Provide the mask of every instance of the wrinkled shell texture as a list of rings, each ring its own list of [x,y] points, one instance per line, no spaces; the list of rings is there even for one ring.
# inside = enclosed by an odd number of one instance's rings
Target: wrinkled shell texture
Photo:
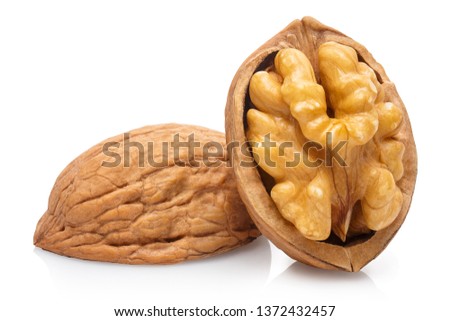
[[[253,220],[261,231],[278,247],[294,259],[319,268],[349,271],[358,271],[377,256],[388,244],[403,223],[410,206],[417,173],[417,154],[408,115],[394,85],[366,48],[352,39],[310,17],[295,21],[254,52],[240,67],[231,85],[226,108],[226,128],[227,142],[247,143],[249,139],[261,142],[264,134],[270,131],[278,141],[297,139],[297,146],[309,139],[323,145],[327,131],[348,141],[344,158],[349,166],[342,169],[320,167],[295,171],[291,168],[263,167],[266,173],[255,167],[234,166],[239,192]],[[234,150],[232,156],[234,164],[248,162],[251,157]],[[335,80],[348,72],[354,79],[347,83]],[[255,161],[263,158],[262,151],[254,149]],[[332,106],[335,118],[328,116],[326,105]],[[299,187],[311,185],[298,195]],[[362,104],[353,103],[362,97]],[[271,154],[275,160],[281,155]],[[327,238],[331,230],[336,234]],[[282,186],[273,193],[277,184]],[[302,201],[295,205],[294,198]],[[282,156],[289,159],[289,152]],[[355,85],[363,90],[356,91]]]
[[[129,147],[130,162],[128,167],[122,163],[114,167],[101,166],[103,162],[113,163],[114,157],[105,155],[102,149],[106,142],[117,142],[121,145],[108,149],[124,156],[124,136],[120,135],[109,139],[91,148],[68,165],[58,178],[50,195],[48,209],[38,223],[34,238],[35,245],[49,251],[76,258],[132,264],[160,263],[165,264],[204,257],[225,252],[252,241],[259,234],[238,195],[231,168],[227,166],[226,151],[220,156],[208,158],[215,166],[206,166],[203,161],[202,146],[209,142],[215,142],[225,146],[224,134],[201,127],[173,124],[144,127],[130,132],[129,141],[141,143],[145,152],[140,156],[137,147]],[[193,132],[196,142],[201,142],[201,148],[195,148],[193,157],[188,155],[188,148],[180,148],[179,160],[187,166],[175,166],[173,151],[170,144],[178,133],[182,143]],[[150,166],[147,161],[149,153],[154,162],[162,162],[164,152],[168,161],[167,166]],[[168,152],[164,151],[162,142],[168,142]],[[148,142],[153,142],[153,149],[149,151]],[[139,165],[144,154],[144,166]],[[190,165],[193,158],[198,164]]]

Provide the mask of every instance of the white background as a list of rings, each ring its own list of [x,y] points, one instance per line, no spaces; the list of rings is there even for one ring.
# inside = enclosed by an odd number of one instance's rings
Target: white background
[[[1,174],[0,197],[1,229],[0,318],[4,320],[114,320],[113,308],[146,308],[154,305],[183,307],[208,306],[254,308],[259,305],[337,305],[332,320],[357,320],[404,319],[416,316],[441,321],[448,312],[448,289],[450,282],[448,269],[450,221],[448,187],[450,179],[448,163],[449,77],[448,15],[444,6],[434,1],[409,2],[283,1],[82,1],[0,1],[0,86]],[[198,124],[224,131],[224,109],[228,88],[236,70],[248,55],[294,19],[310,15],[362,42],[383,65],[407,106],[413,127],[419,155],[419,175],[411,210],[401,230],[383,253],[359,273],[352,274],[317,270],[294,262],[276,249],[263,237],[246,247],[216,258],[170,266],[131,266],[91,262],[66,258],[34,248],[32,241],[35,225],[46,209],[48,196],[58,174],[73,158],[103,139],[144,125],[171,122]]]

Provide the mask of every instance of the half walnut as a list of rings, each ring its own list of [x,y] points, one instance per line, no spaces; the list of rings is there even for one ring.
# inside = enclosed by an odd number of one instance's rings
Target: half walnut
[[[249,143],[256,166],[243,166],[248,163],[248,156],[235,149],[232,156],[239,192],[250,214],[262,233],[294,259],[320,268],[357,271],[378,255],[387,245],[403,222],[410,206],[417,172],[417,159],[415,145],[407,113],[401,100],[382,68],[363,46],[337,31],[321,24],[312,18],[307,17],[300,21],[295,21],[261,47],[246,60],[236,74],[230,89],[226,112],[227,142]]]
[[[49,199],[48,209],[38,222],[34,237],[34,244],[46,250],[67,256],[91,260],[131,264],[166,264],[201,258],[226,252],[248,243],[260,235],[250,218],[236,190],[236,185],[231,169],[228,165],[224,134],[198,126],[173,124],[163,124],[140,128],[129,132],[129,136],[119,135],[96,145],[78,157],[65,168],[56,181]],[[175,140],[180,148],[173,147]]]

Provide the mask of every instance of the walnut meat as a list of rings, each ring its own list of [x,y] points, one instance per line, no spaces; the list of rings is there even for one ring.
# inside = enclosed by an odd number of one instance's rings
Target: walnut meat
[[[161,263],[173,263],[215,255],[231,250],[247,243],[259,236],[259,232],[249,217],[237,192],[232,170],[227,164],[227,156],[223,134],[202,127],[172,124],[145,127],[131,131],[128,136],[113,137],[91,148],[68,165],[58,178],[50,195],[48,210],[39,221],[34,238],[35,245],[49,251],[76,258],[132,264]],[[192,136],[191,146],[196,148],[186,148]],[[182,148],[173,147],[174,142],[178,143]]]
[[[295,259],[321,268],[357,271],[380,253],[385,247],[403,222],[410,205],[417,171],[416,151],[407,113],[392,83],[366,49],[348,37],[308,17],[293,23],[260,48],[246,60],[237,73],[231,86],[226,111],[227,140],[250,144],[258,169],[239,165],[247,157],[235,149],[232,157],[240,193],[253,219],[261,230],[279,247]]]
[[[271,190],[271,196],[284,218],[293,223],[304,236],[313,240],[325,240],[330,237],[331,228],[344,242],[350,226],[358,224],[373,230],[379,230],[388,226],[397,217],[404,197],[396,183],[403,175],[403,160],[404,144],[392,138],[399,129],[402,119],[402,110],[390,102],[386,102],[383,88],[378,81],[374,72],[366,63],[358,61],[357,54],[353,48],[333,42],[325,42],[318,48],[320,85],[316,81],[313,69],[308,59],[300,50],[292,48],[282,49],[276,54],[273,71],[259,71],[252,76],[249,89],[250,99],[257,108],[248,110],[247,117],[248,124],[247,137],[254,144],[253,152],[258,155],[259,166],[275,179],[276,183]],[[332,148],[339,144],[342,148],[341,162],[326,163],[326,138],[332,139],[328,144]],[[317,144],[315,149],[318,159],[313,163],[306,161],[294,163],[293,155],[298,155],[299,160],[307,158],[311,141]],[[267,155],[273,156],[275,160],[267,159],[263,146],[264,137],[273,133],[276,142]],[[358,213],[354,209],[357,202],[361,202]],[[286,142],[292,143],[290,148],[286,146]],[[329,101],[328,109],[326,95]]]

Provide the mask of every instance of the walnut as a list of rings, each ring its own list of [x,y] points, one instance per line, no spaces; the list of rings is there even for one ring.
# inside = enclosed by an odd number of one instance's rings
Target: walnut
[[[363,46],[335,30],[307,17],[300,21],[295,21],[260,48],[247,59],[238,71],[231,86],[226,111],[227,141],[249,142],[258,169],[240,165],[247,157],[235,149],[232,155],[234,168],[241,196],[257,226],[279,247],[295,259],[321,268],[357,271],[380,253],[387,245],[404,220],[410,205],[417,171],[417,159],[414,141],[406,110],[392,83],[385,74],[383,69]]]
[[[92,260],[131,264],[166,264],[201,258],[226,252],[248,243],[260,235],[248,215],[236,189],[236,185],[231,169],[228,165],[224,134],[198,126],[171,124],[163,124],[136,129],[125,135],[116,136],[96,145],[71,162],[59,176],[50,195],[48,209],[37,225],[34,237],[35,245],[49,251],[72,257]],[[178,149],[172,147],[176,143],[185,147]]]

